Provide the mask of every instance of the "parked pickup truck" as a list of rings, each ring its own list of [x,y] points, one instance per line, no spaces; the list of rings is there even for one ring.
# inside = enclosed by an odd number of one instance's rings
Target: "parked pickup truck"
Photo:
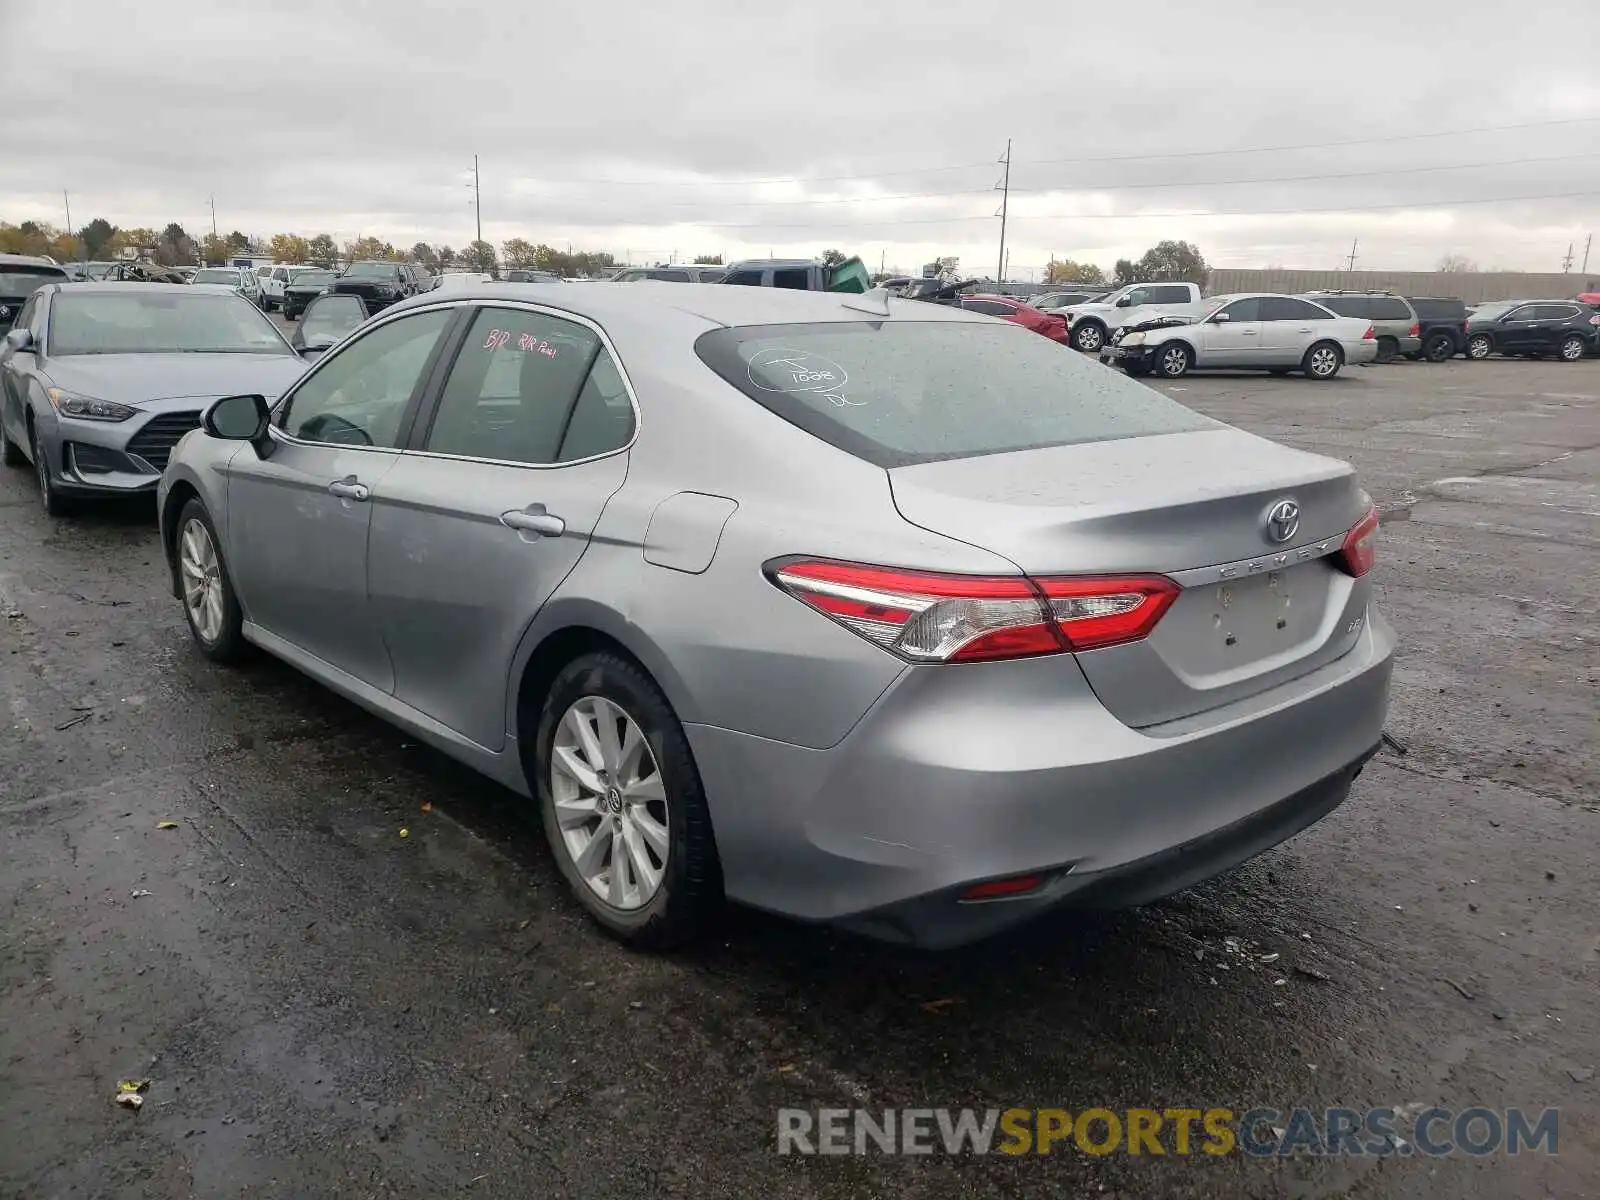
[[[1139,283],[1124,286],[1094,302],[1071,306],[1057,311],[1069,321],[1069,340],[1071,345],[1084,353],[1097,354],[1108,341],[1112,332],[1119,327],[1165,314],[1200,316],[1201,289],[1193,283]]]

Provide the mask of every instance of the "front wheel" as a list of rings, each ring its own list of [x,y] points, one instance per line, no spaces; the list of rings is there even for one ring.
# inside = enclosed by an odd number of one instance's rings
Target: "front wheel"
[[[1583,357],[1585,350],[1585,344],[1581,338],[1575,335],[1568,337],[1561,342],[1559,349],[1560,358],[1567,362],[1575,362]]]
[[[540,715],[534,746],[535,787],[545,833],[563,878],[591,917],[613,937],[640,948],[663,949],[691,940],[707,926],[722,900],[721,872],[708,807],[687,739],[664,694],[640,667],[617,654],[596,651],[569,662],[552,682]]]
[[[1071,334],[1072,345],[1079,351],[1090,354],[1098,353],[1105,342],[1105,330],[1095,321],[1083,321]]]
[[[30,425],[30,443],[41,506],[47,515],[54,517],[69,516],[76,509],[71,500],[61,494],[54,483],[47,453],[36,425]]]
[[[1466,347],[1466,356],[1473,360],[1483,360],[1490,356],[1492,349],[1492,341],[1487,335],[1479,334],[1469,338]]]
[[[1192,367],[1192,354],[1188,347],[1180,342],[1158,350],[1156,368],[1162,377],[1169,379],[1182,378]]]
[[[198,498],[191,498],[179,514],[176,545],[178,580],[186,618],[196,645],[204,656],[216,662],[235,662],[248,650],[242,634],[242,614],[220,551],[220,543],[207,510]]]
[[[2,425],[0,425],[0,460],[7,466],[19,467],[26,464],[27,458],[21,449],[5,432]]]
[[[1302,369],[1309,378],[1320,380],[1328,380],[1336,377],[1343,365],[1343,353],[1337,345],[1327,342],[1315,344],[1307,353],[1302,364]]]
[[[1445,362],[1455,355],[1455,341],[1447,334],[1442,333],[1431,336],[1425,344],[1422,355],[1431,363]]]

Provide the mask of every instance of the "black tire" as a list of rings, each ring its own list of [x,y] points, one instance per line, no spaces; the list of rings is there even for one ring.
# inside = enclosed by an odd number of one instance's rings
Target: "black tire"
[[[0,427],[0,460],[5,466],[20,467],[27,464],[27,457],[20,447],[16,445],[6,433]]]
[[[1321,381],[1330,380],[1337,376],[1344,363],[1344,355],[1341,347],[1334,342],[1324,341],[1315,344],[1308,349],[1302,361],[1301,368],[1308,378]]]
[[[1576,335],[1569,335],[1559,344],[1558,355],[1563,362],[1577,362],[1585,356],[1586,346],[1582,338]]]
[[[175,568],[179,574],[179,591],[186,621],[197,648],[206,658],[219,663],[235,663],[248,655],[249,647],[242,634],[242,611],[237,600],[215,528],[205,507],[198,498],[191,498],[180,511],[176,525]],[[213,584],[220,590],[221,626],[214,637],[208,637],[200,630],[185,594],[183,574],[184,540],[192,522],[201,526],[214,554],[216,572]]]
[[[1124,364],[1124,369],[1126,374],[1132,377],[1140,378],[1148,376],[1151,372],[1151,368],[1147,363],[1141,362],[1135,362],[1130,360]]]
[[[1449,360],[1457,353],[1454,339],[1448,333],[1436,333],[1429,337],[1423,347],[1422,355],[1429,363],[1440,363]]]
[[[298,318],[298,313],[294,312],[290,312],[287,308],[281,309],[285,322],[295,322]]]
[[[1399,344],[1396,339],[1389,337],[1379,337],[1378,342],[1378,349],[1376,361],[1380,363],[1391,363],[1399,354]]]
[[[1194,354],[1187,345],[1181,342],[1172,342],[1157,349],[1154,369],[1163,379],[1178,379],[1186,375],[1193,365]]]
[[[1072,330],[1070,337],[1074,348],[1086,354],[1097,354],[1106,343],[1106,331],[1104,326],[1097,321],[1085,320]]]
[[[48,460],[41,443],[36,426],[30,423],[29,433],[38,494],[43,509],[48,516],[62,517],[74,515],[77,507],[73,501],[59,492],[51,478]]]
[[[1406,352],[1403,356],[1406,360],[1411,362],[1422,361],[1424,356],[1420,350],[1413,352]]]
[[[576,899],[602,929],[626,945],[659,951],[688,942],[706,930],[723,905],[722,877],[708,805],[689,744],[670,705],[658,686],[636,663],[609,651],[582,655],[562,668],[551,684],[539,716],[530,772],[547,840],[557,866]],[[655,760],[666,799],[667,850],[659,886],[649,900],[635,910],[616,907],[600,897],[579,872],[561,832],[553,795],[551,762],[558,726],[574,703],[597,697],[616,706],[639,727]],[[620,812],[620,799],[610,811]]]
[[[1493,353],[1493,341],[1487,334],[1475,334],[1468,338],[1465,348],[1466,357],[1470,360],[1479,361],[1486,359]]]

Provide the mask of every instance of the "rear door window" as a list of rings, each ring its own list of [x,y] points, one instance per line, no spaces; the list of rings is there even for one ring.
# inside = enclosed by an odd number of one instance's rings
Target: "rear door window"
[[[1215,428],[1216,423],[1163,395],[1012,323],[897,320],[762,326],[714,330],[696,340],[696,353],[715,373],[752,400],[828,444],[884,468],[1027,449]]]
[[[1465,304],[1458,300],[1431,298],[1411,298],[1410,303],[1420,318],[1430,320],[1465,320]]]
[[[1408,321],[1412,319],[1412,314],[1404,301],[1396,297],[1372,297],[1370,319],[1389,321]]]
[[[583,325],[541,312],[484,307],[474,320],[445,384],[426,441],[426,449],[435,453],[527,464],[547,464],[556,462],[576,401],[602,348],[598,335]]]
[[[722,282],[729,285],[761,286],[763,273],[758,269],[733,270],[726,276]]]
[[[806,268],[774,269],[773,276],[773,287],[797,290],[808,290],[810,283],[810,273]]]
[[[1158,285],[1147,289],[1144,303],[1153,304],[1182,303],[1188,302],[1191,298],[1191,293],[1188,287],[1179,285]]]
[[[1564,321],[1579,314],[1576,305],[1543,305],[1539,306],[1537,319],[1545,321]]]
[[[1282,296],[1269,296],[1261,298],[1261,319],[1265,321],[1301,321],[1330,319],[1327,313],[1317,305],[1294,297]]]

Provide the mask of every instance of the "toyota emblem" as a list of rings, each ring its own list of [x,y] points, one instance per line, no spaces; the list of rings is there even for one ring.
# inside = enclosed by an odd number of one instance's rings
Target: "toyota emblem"
[[[8,306],[0,305],[0,320],[4,320],[9,318],[11,314],[10,308]]]
[[[1265,523],[1265,534],[1271,542],[1280,544],[1289,541],[1298,531],[1300,523],[1300,510],[1298,504],[1290,499],[1282,499],[1273,504],[1266,514]]]

